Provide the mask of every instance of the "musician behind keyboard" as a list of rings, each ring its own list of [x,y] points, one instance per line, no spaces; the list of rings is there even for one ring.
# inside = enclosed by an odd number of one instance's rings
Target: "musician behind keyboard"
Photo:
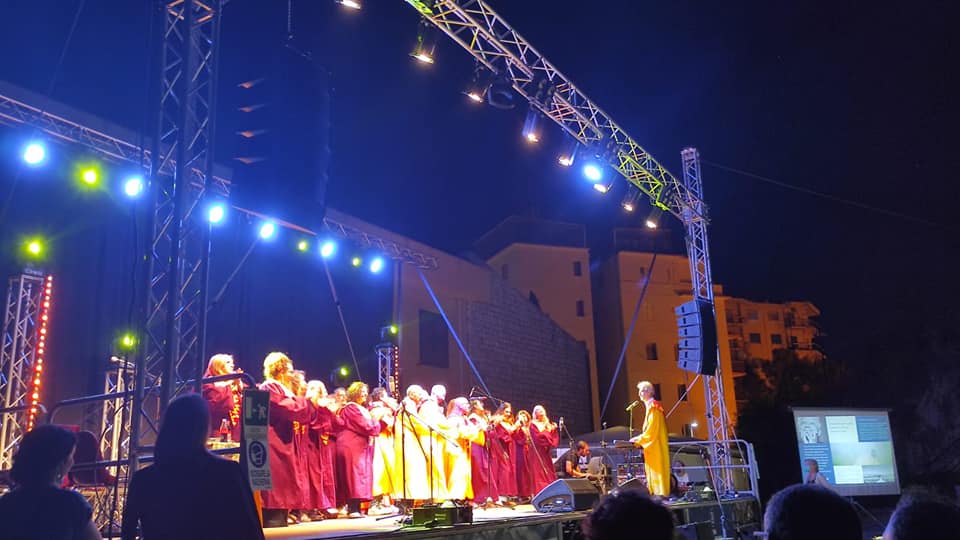
[[[578,441],[575,449],[568,452],[561,458],[558,469],[558,476],[562,478],[588,478],[587,470],[591,455],[589,445],[584,440]]]

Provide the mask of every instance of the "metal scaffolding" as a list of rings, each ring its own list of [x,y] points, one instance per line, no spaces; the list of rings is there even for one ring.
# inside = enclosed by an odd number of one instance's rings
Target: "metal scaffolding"
[[[528,41],[482,0],[405,0],[425,18],[472,55],[476,62],[487,68],[498,82],[508,84],[533,108],[552,120],[583,146],[581,152],[603,160],[615,169],[632,185],[646,195],[653,206],[672,214],[684,224],[687,236],[686,241],[695,298],[713,302],[713,295],[706,227],[708,220],[706,205],[703,200],[698,152],[690,147],[682,151],[684,178],[678,180],[637,143],[615,121],[584,94]],[[705,387],[710,441],[727,441],[727,416],[720,370],[714,376],[705,376]],[[714,465],[729,466],[728,453],[714,445]],[[725,492],[729,485],[717,486]]]
[[[46,317],[44,303],[49,307],[49,301],[44,291],[48,281],[42,273],[26,269],[22,274],[11,277],[8,283],[2,331],[2,348],[0,352],[0,395],[3,409],[14,408],[20,409],[0,415],[0,470],[10,469],[15,449],[23,435],[29,430],[31,419],[31,406],[36,407],[37,399],[33,393],[39,390],[40,372],[36,369],[43,352],[40,345],[42,317]]]

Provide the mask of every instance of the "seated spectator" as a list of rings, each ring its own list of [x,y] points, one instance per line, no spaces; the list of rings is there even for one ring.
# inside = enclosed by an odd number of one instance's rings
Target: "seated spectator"
[[[638,490],[615,490],[600,500],[590,515],[583,521],[582,528],[585,538],[591,540],[672,540],[674,536],[674,524],[672,515],[666,507],[652,499],[646,492]]]
[[[0,499],[0,537],[9,540],[99,540],[101,536],[92,520],[92,509],[84,497],[77,492],[61,488],[64,476],[72,467],[77,437],[71,432],[58,426],[42,425],[25,434],[13,459],[11,478],[15,485],[14,489]]]
[[[260,540],[264,539],[250,486],[238,463],[220,458],[208,452],[205,445],[209,429],[209,415],[207,403],[197,394],[176,397],[167,407],[156,443],[154,464],[135,473],[128,489],[122,524],[122,539],[133,540],[139,535],[142,540],[186,538]]]
[[[923,494],[905,494],[900,500],[889,521],[883,536],[883,540],[918,540],[955,538],[960,532],[960,506],[950,501],[933,495]]]
[[[776,493],[769,501],[764,517],[764,529],[769,540],[860,540],[862,536],[861,524],[854,508],[850,502],[831,490],[814,484],[801,484],[788,487]]]

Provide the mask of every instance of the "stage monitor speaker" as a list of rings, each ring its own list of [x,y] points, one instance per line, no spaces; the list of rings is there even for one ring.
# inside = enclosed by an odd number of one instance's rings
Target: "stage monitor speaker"
[[[600,496],[598,489],[588,480],[581,478],[577,479],[558,479],[544,488],[533,497],[532,504],[538,512],[567,512],[591,509]]]
[[[649,494],[649,491],[645,483],[638,478],[633,478],[621,484],[615,488],[619,491],[632,490],[638,490],[643,492]]]
[[[713,304],[709,302],[700,300],[693,300],[678,306],[675,310],[677,318],[679,342],[678,353],[678,368],[704,375],[714,375],[717,369],[718,349],[717,329]]]
[[[473,522],[473,508],[467,504],[463,506],[426,506],[413,509],[412,521],[412,525],[417,526],[431,527],[442,526],[451,526],[460,524]]]

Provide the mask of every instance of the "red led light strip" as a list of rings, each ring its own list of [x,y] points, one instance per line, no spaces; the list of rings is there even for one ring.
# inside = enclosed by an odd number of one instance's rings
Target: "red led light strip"
[[[39,402],[44,359],[46,350],[46,342],[48,327],[53,276],[47,276],[45,282],[39,313],[40,321],[38,329],[37,344],[31,388],[29,395],[30,406],[27,419],[27,432],[33,429],[36,419]]]

